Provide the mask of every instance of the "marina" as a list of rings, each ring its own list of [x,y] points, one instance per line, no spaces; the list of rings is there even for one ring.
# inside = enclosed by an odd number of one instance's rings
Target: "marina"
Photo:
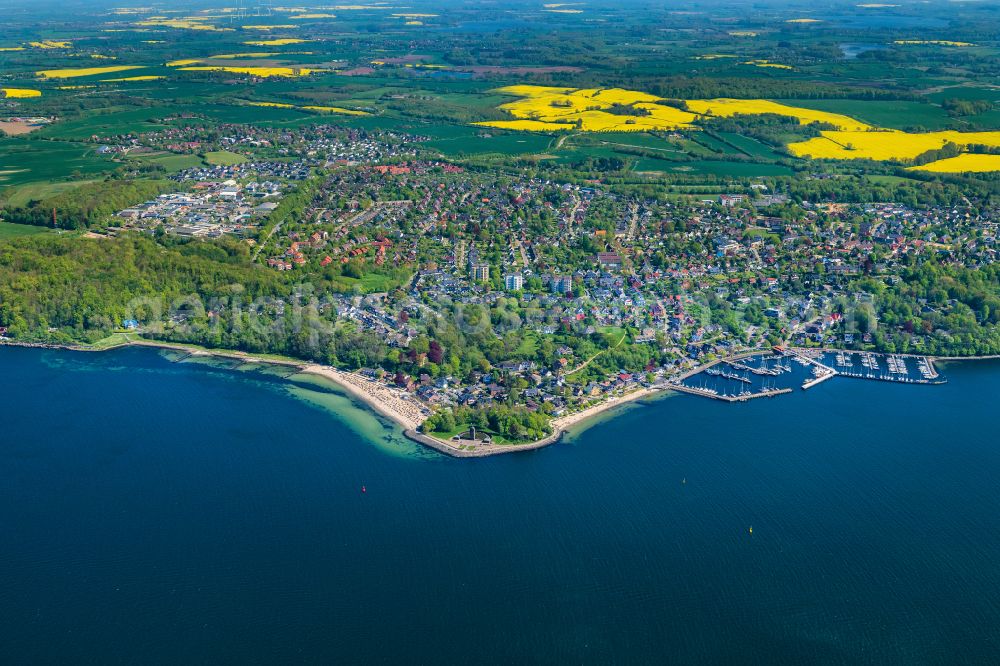
[[[915,384],[941,384],[945,381],[939,374],[930,358],[923,356],[903,354],[890,354],[884,355],[867,352],[840,352],[833,355],[835,367],[839,375],[852,378]]]
[[[770,351],[711,362],[700,369],[669,382],[667,388],[694,395],[730,402],[741,402],[763,397],[772,397],[793,392],[797,386],[803,390],[808,390],[836,377],[843,377],[910,384],[943,384],[946,380],[940,375],[929,357],[906,354],[885,354],[824,349],[782,348],[777,347]]]

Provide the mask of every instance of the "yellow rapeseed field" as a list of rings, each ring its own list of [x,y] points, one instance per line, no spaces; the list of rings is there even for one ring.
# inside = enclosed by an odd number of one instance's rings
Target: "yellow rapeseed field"
[[[296,44],[309,42],[314,40],[291,38],[283,38],[279,39],[268,40],[246,41],[242,43],[255,46],[280,46],[292,44]]]
[[[123,65],[116,66],[89,68],[56,69],[52,70],[42,70],[35,73],[42,78],[51,79],[72,78],[114,73],[124,71],[144,68],[144,66],[134,66]]]
[[[232,28],[219,28],[214,25],[202,22],[208,17],[189,17],[181,19],[172,19],[164,17],[153,17],[138,22],[134,25],[146,27],[166,27],[178,29],[183,29],[199,31],[212,31],[219,32],[221,31],[230,32],[235,30]]]
[[[697,116],[676,108],[658,104],[659,98],[652,94],[621,89],[579,89],[525,85],[513,85],[497,91],[523,98],[500,106],[518,120],[512,121],[489,121],[477,124],[500,128],[531,130],[551,130],[568,129],[578,125],[584,131],[647,131],[657,129],[671,129],[688,126]],[[631,106],[645,111],[648,115],[621,115],[605,111],[615,105]]]
[[[824,131],[820,137],[789,144],[788,149],[797,156],[830,159],[869,159],[883,161],[897,160],[902,161],[910,160],[927,151],[940,149],[949,142],[961,145],[977,144],[1000,147],[1000,131],[988,132],[968,132],[945,131],[922,133],[913,133],[889,130],[876,131]]]
[[[61,40],[43,40],[41,41],[35,41],[29,42],[29,45],[35,48],[44,49],[68,49],[72,47],[72,42]]]
[[[828,123],[842,130],[869,130],[870,126],[846,116],[791,106],[765,100],[712,99],[706,100],[686,100],[687,110],[661,104],[657,96],[646,93],[621,89],[579,89],[525,85],[513,85],[496,91],[521,98],[500,106],[514,117],[516,121],[489,121],[479,124],[495,127],[540,130],[565,128],[551,125],[579,125],[582,131],[637,131],[688,128],[701,116],[729,117],[739,114],[745,115],[774,114],[795,117],[803,124],[818,122]],[[647,115],[623,115],[606,111],[616,104],[641,109]],[[532,125],[516,124],[520,121],[532,121]]]
[[[842,130],[867,130],[871,127],[848,116],[803,108],[790,106],[766,100],[751,100],[720,98],[704,100],[686,100],[689,111],[702,115],[725,117],[737,115],[749,115],[772,114],[795,117],[803,124],[818,122],[831,124]]]
[[[500,129],[504,129],[524,131],[534,131],[543,132],[565,130],[572,130],[576,126],[572,124],[547,122],[532,120],[512,120],[508,121],[487,121],[474,123],[480,126],[494,127]]]
[[[0,52],[24,51],[26,47],[20,46],[14,47],[0,47]]]
[[[158,75],[141,75],[139,76],[109,79],[102,79],[102,82],[137,82],[150,81],[164,79],[166,76]]]
[[[278,67],[249,67],[227,66],[190,66],[179,68],[183,71],[221,71],[261,77],[295,77],[306,76],[319,70],[304,68]]]
[[[526,85],[512,85],[493,91],[519,98],[501,105],[514,119],[476,122],[479,126],[526,131],[559,131],[610,132],[697,129],[696,121],[703,118],[771,114],[796,118],[803,125],[820,122],[837,128],[822,131],[820,136],[787,145],[795,156],[819,159],[868,159],[884,161],[909,161],[930,150],[940,149],[947,143],[1000,147],[1000,132],[965,132],[949,131],[914,133],[876,128],[848,116],[778,103],[769,100],[717,99],[685,100],[685,109],[663,104],[661,98],[644,92],[621,89],[587,89]],[[924,166],[923,170],[998,170],[995,156],[969,155]],[[640,110],[647,115],[633,115],[617,112],[616,105]]]
[[[323,113],[331,113],[345,115],[364,116],[369,114],[363,111],[331,106],[317,106],[313,105],[303,106],[297,106],[289,103],[269,102],[246,102],[251,106],[266,107],[288,109],[296,109],[305,110]]]
[[[11,98],[27,98],[40,97],[42,93],[38,90],[17,88],[0,88],[1,95],[0,97]]]
[[[791,66],[786,64],[774,63],[767,60],[758,59],[756,60],[745,61],[739,64],[745,65],[749,65],[766,68],[772,68],[790,70],[795,69]]]
[[[924,171],[940,173],[978,173],[1000,171],[1000,155],[966,153],[956,157],[936,161],[920,166],[910,167],[910,170]]]
[[[210,56],[209,59],[227,59],[250,58],[262,58],[282,55],[276,52],[249,52],[247,53],[223,54]],[[196,59],[192,62],[198,62]]]

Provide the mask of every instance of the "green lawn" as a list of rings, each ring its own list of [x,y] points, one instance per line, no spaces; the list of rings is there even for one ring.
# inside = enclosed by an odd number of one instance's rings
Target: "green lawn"
[[[492,444],[503,445],[524,444],[528,442],[516,442],[507,439],[488,428],[478,428],[476,434],[480,434],[490,435],[492,439]],[[468,423],[459,425],[452,431],[446,433],[434,432],[429,434],[434,437],[442,440],[449,441],[456,435],[469,431],[471,426]],[[472,444],[469,442],[462,443],[466,445]]]
[[[161,154],[157,155],[148,155],[138,156],[137,159],[148,164],[157,164],[163,166],[169,172],[175,172],[190,168],[203,166],[204,162],[197,155],[173,154]]]
[[[791,175],[792,170],[782,165],[765,163],[713,161],[670,162],[653,158],[639,158],[633,170],[637,172],[647,172],[688,173],[694,175],[714,174],[718,175],[740,177],[775,176]]]
[[[362,293],[376,293],[389,291],[400,284],[391,277],[375,273],[366,273],[359,279],[343,276],[337,276],[334,280],[335,287],[344,292],[350,292],[358,288]]]
[[[517,356],[526,358],[534,356],[537,352],[538,342],[538,337],[535,332],[528,330],[525,334],[520,344],[515,352]]]
[[[240,164],[248,160],[245,156],[227,151],[213,151],[205,153],[205,158],[208,163],[214,165],[227,166]]]

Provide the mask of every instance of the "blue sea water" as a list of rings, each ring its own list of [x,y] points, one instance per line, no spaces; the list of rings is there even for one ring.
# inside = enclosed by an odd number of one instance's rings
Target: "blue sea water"
[[[488,459],[454,460],[419,449],[317,382],[195,363],[174,363],[149,349],[97,354],[0,348],[0,662],[5,664],[226,663],[998,663],[1000,656],[1000,445],[996,432],[1000,363],[950,364],[948,385],[929,387],[840,379],[781,398],[734,405],[683,395],[636,405],[546,450]]]

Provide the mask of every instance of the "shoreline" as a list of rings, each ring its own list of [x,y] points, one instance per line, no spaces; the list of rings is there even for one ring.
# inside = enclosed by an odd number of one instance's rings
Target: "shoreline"
[[[184,352],[194,356],[215,357],[254,363],[283,366],[326,379],[334,384],[355,400],[401,427],[407,438],[449,456],[459,458],[482,457],[541,449],[561,441],[572,427],[622,405],[644,398],[670,391],[670,387],[651,388],[643,387],[622,396],[617,396],[586,408],[551,421],[553,432],[543,439],[519,444],[479,446],[472,448],[460,448],[447,441],[418,431],[423,418],[416,418],[421,409],[416,401],[402,398],[389,388],[358,375],[328,366],[296,360],[263,356],[237,350],[210,349],[188,344],[142,339],[126,338],[124,342],[99,348],[87,345],[21,342],[9,340],[0,341],[0,346],[62,350],[80,352],[105,352],[131,347],[142,347]]]
[[[421,411],[416,402],[405,404],[405,400],[393,394],[392,390],[353,373],[345,372],[329,366],[305,362],[290,358],[283,358],[257,354],[237,350],[209,349],[187,344],[141,339],[135,340],[127,339],[122,343],[99,348],[82,345],[0,341],[1,346],[97,353],[118,350],[131,347],[141,347],[183,352],[192,356],[221,358],[256,364],[281,366],[294,369],[299,373],[314,375],[328,380],[357,401],[405,429],[419,426],[413,413]]]
[[[552,433],[546,437],[536,441],[519,444],[499,445],[471,445],[461,448],[446,440],[411,429],[405,430],[404,435],[408,438],[450,456],[463,458],[474,457],[482,457],[535,450],[560,442],[570,431],[573,426],[594,418],[605,412],[640,399],[654,396],[671,391],[670,387],[656,388],[644,387],[620,396],[615,396],[603,402],[565,416],[554,419],[550,422]]]
[[[623,405],[675,391],[672,385],[644,386],[625,394],[612,397],[578,411],[551,420],[552,433],[543,439],[520,444],[498,445],[459,446],[418,430],[429,411],[410,396],[376,381],[329,366],[276,356],[261,355],[237,350],[211,349],[189,344],[143,339],[129,339],[126,335],[124,342],[103,347],[78,344],[37,343],[0,339],[0,346],[91,352],[112,351],[129,347],[143,347],[185,352],[192,356],[217,357],[251,363],[283,366],[328,380],[357,401],[400,427],[407,438],[451,457],[462,458],[482,457],[540,449],[559,442],[575,427]],[[712,360],[685,371],[675,379],[682,380],[723,362],[764,354],[768,350],[750,350],[729,357]],[[925,356],[931,363],[1000,359],[999,354],[967,357]],[[814,348],[818,351],[851,351],[819,348]]]
[[[422,408],[414,401],[408,399],[382,384],[365,378],[357,374],[338,370],[330,366],[313,364],[300,367],[302,373],[316,375],[330,380],[356,399],[362,402],[383,416],[395,422],[406,430],[416,430],[423,420]]]

